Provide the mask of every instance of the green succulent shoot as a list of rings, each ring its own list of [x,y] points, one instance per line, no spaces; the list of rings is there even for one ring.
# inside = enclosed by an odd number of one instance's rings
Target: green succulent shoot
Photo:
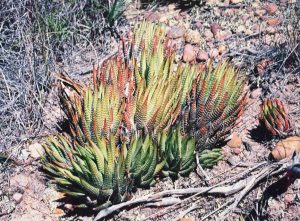
[[[276,98],[274,99],[268,99],[264,100],[261,106],[261,111],[260,120],[261,124],[265,126],[266,128],[273,136],[280,135],[288,131],[291,127],[287,109],[286,108],[283,102]]]
[[[223,155],[222,150],[221,148],[214,148],[211,150],[205,149],[200,153],[199,162],[203,169],[204,168],[211,168],[218,163],[218,161],[222,160],[223,159]]]
[[[176,127],[178,128],[174,131],[175,130],[170,130],[167,132],[163,132],[159,134],[158,139],[160,154],[161,158],[165,160],[165,163],[162,169],[161,174],[166,177],[169,176],[173,178],[178,178],[178,175],[184,176],[188,176],[193,169],[194,169],[196,165],[195,160],[195,149],[196,143],[195,139],[185,135],[182,135],[180,131],[180,127]]]

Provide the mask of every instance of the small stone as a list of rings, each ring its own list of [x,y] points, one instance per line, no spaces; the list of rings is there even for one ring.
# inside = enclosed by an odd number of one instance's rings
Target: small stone
[[[64,204],[64,208],[69,211],[73,211],[74,209],[73,205],[71,204]]]
[[[243,25],[239,25],[237,29],[236,28],[236,33],[239,34],[244,33],[246,31],[246,27]]]
[[[168,24],[170,27],[174,26],[178,24],[178,19],[170,19],[169,21],[168,19]]]
[[[230,17],[234,15],[235,13],[233,9],[226,9],[222,14],[224,15],[222,16]]]
[[[208,60],[209,57],[207,52],[203,50],[201,50],[198,52],[197,59],[197,60],[201,61],[205,61]]]
[[[243,2],[245,0],[230,0],[230,3],[233,4],[238,4]]]
[[[185,44],[183,55],[183,61],[188,62],[194,61],[196,58],[196,52],[194,48],[191,44],[187,44],[186,46]]]
[[[191,216],[186,218],[182,218],[178,221],[196,221],[195,217],[193,216]]]
[[[245,22],[249,20],[249,15],[245,14],[246,15],[243,15],[241,19],[243,19],[241,20]]]
[[[253,90],[250,95],[250,98],[255,99],[259,97],[262,93],[262,89],[260,88],[256,88],[258,89]]]
[[[245,34],[248,35],[252,35],[253,33],[254,32],[250,29],[246,29]]]
[[[22,201],[23,197],[24,196],[20,193],[14,193],[13,196],[14,201],[18,204]]]
[[[268,18],[266,21],[269,26],[274,26],[272,27],[280,25],[282,21],[281,20],[280,18]]]
[[[201,21],[197,20],[198,21],[195,21],[194,25],[193,25],[195,29],[199,29],[203,26],[202,25]]]
[[[211,28],[211,32],[215,35],[219,32],[221,28],[220,29],[220,25],[216,23],[212,23],[210,27]]]
[[[185,29],[181,27],[175,26],[173,26],[169,31],[167,35],[168,35],[169,38],[174,39],[180,38],[184,36],[185,32]]]
[[[53,211],[53,214],[61,216],[65,214],[63,210],[59,208],[55,208]]]
[[[30,153],[30,156],[35,159],[39,159],[41,156],[39,155],[44,153],[44,148],[40,145],[42,144],[36,143],[29,145],[28,149]]]
[[[293,202],[295,197],[294,194],[288,193],[286,193],[284,197],[284,200],[286,204],[289,204]]]
[[[171,11],[175,11],[176,7],[176,5],[174,4],[169,4],[168,6],[168,10]]]
[[[22,174],[17,174],[19,175],[14,175],[16,176],[11,177],[10,182],[10,186],[16,188],[16,187],[19,188],[25,189],[28,185],[29,184],[29,180],[28,176],[26,176]]]
[[[240,148],[242,144],[242,140],[241,139],[237,134],[238,133],[233,133],[232,136],[231,140],[227,143],[228,146],[235,149],[238,148]]]
[[[206,5],[211,6],[216,5],[217,4],[219,0],[206,0]]]
[[[229,39],[232,35],[233,34],[229,31],[221,31],[217,33],[215,37],[218,41],[223,41]]]
[[[218,49],[214,48],[210,50],[209,57],[212,58],[216,58],[219,54],[219,53]]]
[[[187,18],[185,17],[189,16],[187,12],[185,11],[181,11],[180,14],[183,18]]]
[[[212,40],[214,36],[212,32],[211,31],[206,29],[204,33],[205,38],[207,41],[211,41]]]
[[[159,20],[160,23],[165,23],[169,21],[170,19],[168,15],[164,15],[160,17]]]
[[[274,15],[278,9],[278,6],[274,3],[267,3],[264,8],[265,8],[266,12],[270,15]]]
[[[238,155],[242,152],[241,148],[232,148],[232,152],[237,155]]]
[[[218,51],[220,55],[227,51],[227,47],[225,45],[221,45],[218,47]]]
[[[147,14],[146,13],[145,18],[148,20],[154,22],[159,21],[160,17],[161,19],[161,14],[158,12],[151,12]]]
[[[189,30],[185,33],[184,37],[185,35],[185,40],[187,43],[194,44],[200,44],[201,42],[201,36],[199,32],[200,31],[194,30]]]
[[[178,14],[177,13],[174,17],[174,18],[177,22],[183,19],[182,16],[181,16]]]
[[[254,24],[251,28],[251,30],[255,33],[260,32],[261,28],[260,25],[256,24]]]
[[[259,17],[263,17],[261,16],[265,15],[266,11],[265,9],[257,9],[254,14]]]
[[[273,42],[274,44],[274,42],[271,36],[270,35],[266,35],[265,37],[265,41],[266,45],[271,45]]]
[[[274,27],[270,26],[266,28],[266,32],[269,34],[273,34],[277,31],[276,30]]]
[[[27,160],[30,154],[26,149],[22,149],[21,152],[20,156],[18,158],[25,161]]]

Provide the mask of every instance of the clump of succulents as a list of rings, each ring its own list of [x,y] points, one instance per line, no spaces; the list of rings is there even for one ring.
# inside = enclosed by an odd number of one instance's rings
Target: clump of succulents
[[[261,107],[261,111],[260,120],[261,124],[265,126],[266,128],[273,136],[280,135],[286,132],[290,129],[290,122],[287,109],[286,108],[283,102],[276,98],[274,99],[265,99],[262,104]]]
[[[238,72],[234,67],[230,66],[226,61],[217,65],[218,66],[214,69],[210,66],[198,75],[197,79],[194,81],[190,95],[188,105],[183,111],[182,124],[182,130],[187,133],[196,138],[198,151],[205,149],[210,149],[217,145],[220,141],[224,140],[233,127],[235,126],[238,119],[243,112],[244,105],[246,101],[246,93],[243,97],[243,92],[245,83],[245,79],[238,77]]]
[[[164,164],[158,162],[158,151],[157,147],[148,135],[145,139],[136,137],[132,139],[130,144],[123,143],[118,147],[112,133],[109,140],[101,138],[98,144],[92,143],[81,146],[78,142],[72,143],[68,137],[58,136],[57,138],[49,137],[47,141],[43,146],[47,155],[43,159],[44,168],[54,180],[57,185],[59,190],[69,196],[83,200],[79,207],[85,207],[100,208],[106,205],[122,202],[128,198],[134,189],[138,187],[148,187],[154,183],[154,177],[161,169]]]
[[[207,150],[224,139],[241,115],[246,98],[243,94],[244,79],[238,77],[237,70],[231,67],[225,62],[218,65],[216,69],[209,68],[204,72],[192,65],[176,64],[174,60],[175,54],[174,50],[169,47],[164,28],[144,21],[134,29],[133,35],[123,42],[118,54],[103,63],[100,67],[94,66],[92,76],[93,80],[91,85],[85,87],[72,81],[65,76],[61,75],[61,91],[60,96],[64,110],[70,122],[71,137],[64,136],[52,137],[44,144],[46,154],[43,158],[43,165],[56,182],[61,191],[69,195],[84,199],[85,206],[100,209],[110,204],[118,203],[126,200],[137,187],[148,187],[155,183],[155,175],[169,176],[176,179],[178,175],[187,176],[195,167],[196,151],[200,151],[200,163],[205,167],[210,167],[223,157],[219,149]]]

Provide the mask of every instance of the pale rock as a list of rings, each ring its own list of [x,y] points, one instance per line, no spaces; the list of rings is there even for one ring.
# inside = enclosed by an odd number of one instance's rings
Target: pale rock
[[[231,148],[235,149],[240,148],[242,144],[242,140],[241,139],[238,135],[237,133],[233,133],[232,136],[231,140],[229,141],[228,141],[227,145]]]
[[[262,93],[262,89],[260,88],[256,88],[258,89],[253,90],[250,95],[250,98],[254,99],[259,98],[260,95],[261,97]]]
[[[253,33],[254,32],[250,29],[246,29],[245,34],[248,35],[252,35]]]
[[[201,50],[198,52],[197,59],[200,61],[204,61],[208,60],[209,56],[207,52],[203,50]]]
[[[206,0],[206,5],[212,6],[217,5],[219,0]]]
[[[242,151],[242,149],[240,148],[232,148],[232,152],[237,155],[239,155]]]
[[[227,51],[227,47],[225,45],[221,45],[218,47],[218,51],[220,55],[226,52]]]
[[[171,11],[175,11],[176,7],[176,5],[174,4],[169,4],[168,6],[168,10]]]
[[[167,34],[170,39],[175,39],[183,37],[185,33],[185,29],[182,27],[177,26],[173,26],[168,32],[168,34]]]
[[[286,193],[284,197],[284,200],[286,204],[289,204],[293,202],[295,198],[295,195],[290,193]]]
[[[280,25],[282,21],[281,20],[280,18],[268,18],[266,21],[269,26],[273,26],[274,27]]]
[[[212,40],[214,36],[212,32],[210,30],[206,29],[204,32],[205,39],[208,41],[211,41]]]
[[[221,29],[219,24],[217,23],[213,23],[210,25],[211,31],[215,36],[219,31],[221,30],[219,29]]]
[[[30,145],[29,145],[28,149],[30,153],[30,156],[35,159],[39,159],[41,156],[39,155],[44,153],[44,149],[41,144],[37,143],[35,143]]]
[[[202,25],[201,21],[197,20],[198,21],[195,21],[194,25],[193,23],[194,28],[199,29],[203,26]]]
[[[244,33],[246,31],[246,27],[243,25],[239,25],[236,30],[236,33],[239,34]]]
[[[20,156],[18,158],[25,161],[27,160],[30,154],[26,149],[22,149],[21,152]]]
[[[28,176],[26,176],[22,174],[17,174],[19,175],[16,175],[12,177],[11,176],[10,182],[10,186],[14,188],[18,188],[25,189],[29,184],[29,180]]]
[[[243,0],[230,0],[231,5],[232,4],[236,4],[243,3],[245,1]]]
[[[266,14],[266,10],[264,9],[259,9],[255,10],[255,13],[254,14],[259,17],[261,17],[265,15]]]
[[[200,35],[199,31],[195,30],[189,30],[185,33],[184,37],[185,35],[185,40],[187,43],[194,44],[200,44],[201,42],[201,33]]]
[[[190,217],[182,218],[178,221],[196,221],[195,217],[193,216],[188,216]]]
[[[278,9],[278,6],[274,3],[267,3],[264,8],[265,8],[265,9],[269,15],[274,15]]]
[[[171,20],[170,19],[168,15],[164,15],[160,17],[159,20],[160,23],[166,23],[169,21],[167,20]]]
[[[196,53],[195,49],[191,44],[187,44],[186,46],[185,44],[183,55],[183,61],[188,62],[194,61],[196,58]]]
[[[233,34],[229,31],[221,31],[217,33],[215,37],[218,41],[223,41],[229,39],[232,35]]]
[[[174,26],[178,24],[178,20],[170,19],[168,22],[169,27],[170,26]]]
[[[266,28],[266,32],[269,34],[274,34],[276,31],[277,30],[273,27],[271,26]]]
[[[20,193],[14,193],[13,196],[14,201],[18,204],[22,201],[23,197],[24,196]]]
[[[146,19],[150,21],[155,22],[159,21],[160,17],[161,19],[161,14],[158,12],[150,12],[146,14],[145,17]]]
[[[219,53],[218,49],[214,48],[212,49],[211,49],[209,54],[210,58],[216,58],[219,54]]]
[[[270,35],[266,35],[265,38],[265,42],[267,45],[271,45],[273,43],[273,39]]]
[[[234,15],[235,13],[233,9],[229,8],[230,9],[226,9],[223,13],[222,12],[223,16],[230,17]]]

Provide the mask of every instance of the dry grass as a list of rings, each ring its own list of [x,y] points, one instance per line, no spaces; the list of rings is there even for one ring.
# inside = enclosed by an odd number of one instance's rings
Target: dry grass
[[[47,95],[51,89],[50,84],[53,79],[50,77],[50,73],[58,70],[59,67],[74,62],[71,55],[75,53],[80,54],[81,51],[87,48],[96,52],[94,54],[105,54],[109,41],[113,33],[108,25],[106,17],[108,12],[106,6],[111,1],[82,1],[78,0],[66,1],[60,1],[52,0],[48,1],[18,0],[0,1],[0,114],[0,153],[13,145],[19,144],[27,140],[35,137],[43,127],[42,117],[44,104],[47,99]],[[118,31],[124,24],[124,20],[121,19],[113,29]]]

